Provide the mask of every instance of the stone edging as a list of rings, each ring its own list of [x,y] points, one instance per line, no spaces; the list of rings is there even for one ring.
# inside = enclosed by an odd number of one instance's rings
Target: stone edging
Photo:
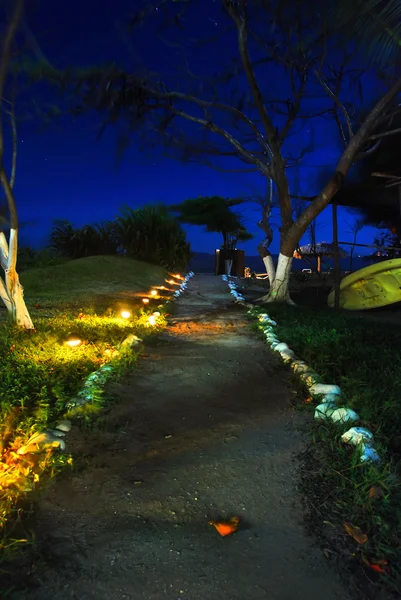
[[[97,370],[91,373],[85,380],[81,389],[76,396],[66,403],[66,407],[71,413],[77,410],[82,406],[87,404],[100,396],[106,383],[110,380],[114,372],[113,366],[109,364],[105,364]],[[65,434],[71,430],[71,422],[68,420],[62,420],[52,429],[47,429],[42,432],[38,432],[32,435],[24,446],[23,446],[16,452],[20,455],[26,455],[49,447],[58,448],[63,451],[66,447],[64,439]],[[128,347],[132,349],[143,340],[131,333],[120,345],[120,347]],[[185,290],[189,280],[195,274],[191,271],[186,275],[178,289],[173,294],[174,299],[178,298]],[[173,299],[169,299],[164,303],[165,307]]]
[[[266,313],[259,313],[253,306],[246,302],[242,294],[237,291],[237,285],[224,274],[221,278],[228,283],[231,295],[235,298],[236,303],[240,304],[247,308],[249,315],[257,318],[259,322],[258,327],[263,333],[266,341],[274,351],[279,353],[285,363],[289,364],[294,372],[308,388],[312,398],[319,402],[315,409],[314,418],[318,420],[330,420],[339,424],[356,422],[361,419],[356,412],[349,408],[337,406],[341,401],[341,389],[338,385],[321,383],[319,377],[313,369],[303,361],[297,358],[294,352],[286,343],[279,341],[275,333],[276,322]],[[361,462],[378,462],[380,458],[374,447],[373,435],[368,429],[361,427],[352,427],[341,436],[342,441],[353,445],[359,449]]]

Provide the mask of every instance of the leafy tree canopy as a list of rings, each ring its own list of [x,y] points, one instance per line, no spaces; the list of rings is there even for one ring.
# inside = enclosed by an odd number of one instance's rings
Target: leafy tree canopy
[[[223,237],[223,248],[231,247],[235,242],[246,241],[254,237],[246,229],[239,215],[231,209],[236,206],[242,203],[243,199],[229,199],[218,196],[212,196],[210,197],[199,197],[186,200],[180,204],[171,206],[171,210],[176,213],[179,221],[187,224],[205,227],[208,232],[214,232],[221,233]]]

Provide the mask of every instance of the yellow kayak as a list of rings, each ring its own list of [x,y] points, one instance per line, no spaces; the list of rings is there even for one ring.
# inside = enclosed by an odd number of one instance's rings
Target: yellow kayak
[[[364,310],[381,307],[399,302],[401,302],[401,258],[397,258],[370,265],[349,275],[342,279],[340,287],[340,307],[347,310]],[[334,307],[334,290],[332,290],[328,297],[328,304],[330,308]]]

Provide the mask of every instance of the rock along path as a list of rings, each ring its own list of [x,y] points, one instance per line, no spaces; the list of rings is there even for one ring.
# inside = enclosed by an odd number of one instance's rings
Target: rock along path
[[[297,427],[301,418],[290,406],[291,392],[286,369],[250,328],[243,310],[234,304],[226,284],[214,276],[196,276],[180,299],[170,328],[147,351],[139,369],[114,388],[120,399],[107,416],[104,431],[74,432],[71,446],[77,454],[86,454],[88,464],[57,481],[38,504],[35,529],[42,553],[23,591],[16,596],[22,600],[159,600],[246,600],[347,599],[336,573],[304,531],[298,491],[296,456],[303,444]],[[207,523],[211,518],[239,515],[243,525],[235,535],[223,538]]]

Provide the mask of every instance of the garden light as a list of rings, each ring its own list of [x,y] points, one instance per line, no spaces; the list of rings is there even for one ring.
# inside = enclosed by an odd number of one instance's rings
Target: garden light
[[[153,326],[157,324],[156,323],[157,317],[154,315],[150,315],[148,319],[148,323]]]
[[[131,312],[127,310],[123,310],[121,313],[121,316],[125,319],[127,319],[131,317]]]
[[[75,347],[79,346],[82,342],[82,340],[75,334],[71,334],[67,337],[66,344],[71,347]]]
[[[152,289],[150,293],[152,296],[156,296],[157,295],[157,291],[153,289],[153,291]]]
[[[143,298],[142,301],[144,304],[148,304],[149,303],[149,299],[147,298]]]

